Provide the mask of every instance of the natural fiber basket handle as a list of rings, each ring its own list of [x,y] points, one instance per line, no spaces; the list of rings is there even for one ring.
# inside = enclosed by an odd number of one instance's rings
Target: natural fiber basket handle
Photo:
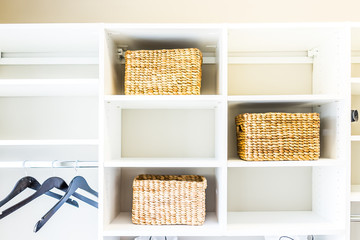
[[[241,126],[240,125],[236,125],[236,128],[237,132],[241,132],[242,130],[241,131]]]

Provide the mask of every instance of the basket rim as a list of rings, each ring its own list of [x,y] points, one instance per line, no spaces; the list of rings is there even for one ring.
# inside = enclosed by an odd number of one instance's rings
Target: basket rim
[[[243,115],[320,115],[320,113],[312,112],[314,113],[308,112],[296,112],[292,113],[284,112],[266,112],[262,113],[241,113],[236,116]]]
[[[156,181],[169,182],[173,181],[178,182],[188,182],[201,183],[206,182],[206,178],[204,176],[196,175],[165,175],[147,174],[141,174],[137,176],[136,176],[134,180],[135,181]],[[172,177],[178,177],[178,179],[158,179],[161,178],[165,178]],[[144,177],[153,177],[156,179],[144,179]],[[196,177],[196,179],[195,181],[190,179],[190,178],[194,178],[192,177]]]
[[[171,51],[180,50],[178,51],[185,50],[194,50],[198,51],[202,56],[202,53],[200,49],[198,48],[162,48],[158,49],[152,49],[148,50],[144,49],[128,50],[126,50],[125,55],[128,51],[129,53],[134,52],[142,52],[159,51]]]

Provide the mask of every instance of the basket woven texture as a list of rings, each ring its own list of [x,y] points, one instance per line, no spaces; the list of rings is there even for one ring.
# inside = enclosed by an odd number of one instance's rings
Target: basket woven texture
[[[320,117],[318,113],[254,113],[256,114],[245,113],[237,116],[236,119],[238,154],[241,159],[252,161],[274,161],[297,160],[318,160],[320,153],[320,142],[319,138],[320,126]]]
[[[199,95],[200,93],[202,71],[201,73],[202,59],[202,54],[199,49],[193,48],[189,48],[185,49],[174,49],[126,51],[125,56],[125,95]]]
[[[205,190],[207,186],[207,182],[204,177],[195,175],[138,175],[133,182],[133,195],[132,218],[132,222],[135,224],[152,225],[168,225],[172,224],[191,225],[202,225],[205,220]]]

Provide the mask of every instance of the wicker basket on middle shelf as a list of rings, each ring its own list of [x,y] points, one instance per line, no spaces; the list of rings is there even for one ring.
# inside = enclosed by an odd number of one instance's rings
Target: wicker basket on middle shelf
[[[148,50],[126,51],[125,56],[125,95],[198,95],[200,94],[202,71],[202,54],[200,50],[195,48],[187,48],[185,49],[174,49]]]
[[[238,154],[241,159],[251,161],[275,161],[298,160],[318,160],[320,155],[320,117],[318,113],[277,113],[271,112],[269,113],[249,113],[241,114],[236,117],[237,141]]]
[[[204,177],[195,175],[138,175],[133,182],[133,195],[132,218],[132,222],[135,224],[152,225],[171,225],[175,224],[190,225],[202,225],[205,220],[205,190],[207,187],[207,182]]]

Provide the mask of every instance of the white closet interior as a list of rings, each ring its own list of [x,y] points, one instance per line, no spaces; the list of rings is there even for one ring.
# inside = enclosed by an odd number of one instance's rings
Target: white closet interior
[[[179,236],[179,240],[226,239],[264,240],[269,236],[315,235],[315,239],[342,240],[350,239],[350,154],[352,161],[352,185],[360,184],[355,174],[357,137],[360,131],[355,124],[350,125],[350,89],[352,89],[352,109],[357,107],[357,84],[360,73],[354,52],[360,51],[360,26],[348,24],[288,24],[51,24],[5,25],[0,26],[0,184],[0,199],[10,191],[17,180],[27,172],[41,182],[55,174],[69,181],[77,174],[72,168],[23,168],[23,162],[51,162],[55,160],[80,161],[98,161],[98,168],[82,168],[78,170],[99,193],[99,211],[81,204],[78,210],[65,205],[38,234],[32,232],[33,224],[57,201],[45,197],[35,201],[0,222],[0,234],[10,239],[67,239],[129,240],[137,236]],[[250,162],[238,160],[235,133],[235,116],[241,113],[272,112],[318,112],[321,118],[321,152],[319,161]],[[144,226],[131,224],[132,179],[141,173],[158,174],[196,174],[205,176],[208,180],[206,195],[206,223],[202,226]],[[124,64],[121,51],[141,49],[183,48],[198,47],[203,52],[202,87],[200,96],[124,96]],[[351,86],[350,82],[351,50],[353,55]],[[357,223],[352,223],[351,228],[354,236]],[[14,226],[25,230],[13,232]]]

